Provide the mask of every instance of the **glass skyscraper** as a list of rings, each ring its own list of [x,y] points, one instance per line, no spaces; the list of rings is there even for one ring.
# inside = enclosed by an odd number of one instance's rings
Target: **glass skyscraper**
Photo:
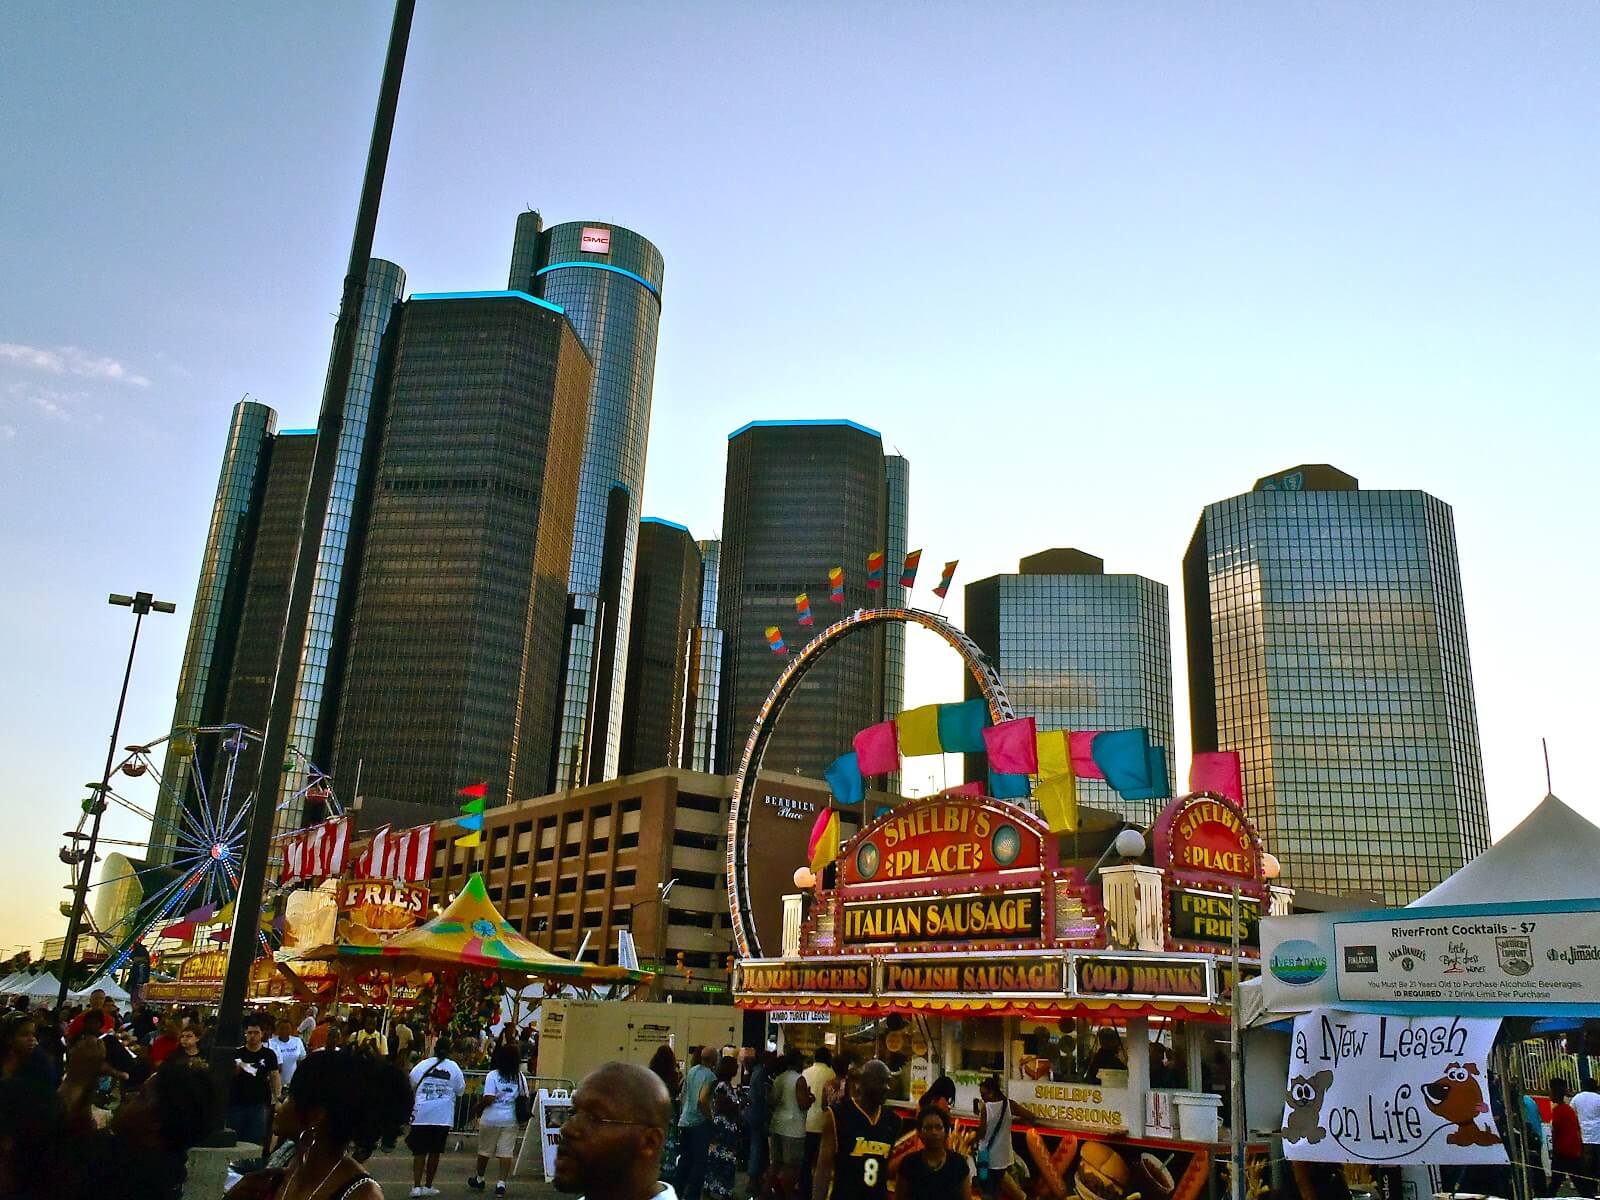
[[[333,771],[348,795],[359,773],[363,824],[413,825],[456,811],[462,786],[485,780],[491,803],[546,791],[580,459],[592,376],[588,355],[558,307],[520,292],[413,295],[397,316],[385,414],[338,713]]]
[[[777,625],[793,652],[832,621],[859,608],[899,604],[899,562],[886,561],[884,589],[868,590],[865,575],[867,554],[905,544],[904,509],[891,513],[890,471],[879,433],[849,420],[752,421],[729,436],[717,613],[724,630],[721,751],[718,759],[724,771],[736,768],[755,714],[786,662],[770,650],[763,631]],[[811,669],[788,704],[765,753],[766,769],[817,777],[832,760],[849,749],[857,731],[884,718],[885,697],[903,689],[903,655],[891,662],[882,627],[872,627],[848,637]],[[828,571],[837,565],[845,569],[845,604],[831,602]],[[816,624],[808,629],[796,623],[795,596],[807,592]]]
[[[223,722],[223,699],[226,694],[270,454],[276,431],[276,412],[266,405],[246,399],[233,407],[181,669],[172,725],[173,729]],[[151,837],[151,860],[162,862],[170,860],[171,829],[176,825],[179,807],[188,793],[192,757],[177,754],[169,744],[162,772],[163,785],[155,805],[156,822]]]
[[[682,706],[686,723],[680,733],[678,756],[674,765],[706,773],[717,771],[718,732],[721,725],[721,683],[725,636],[718,619],[718,592],[720,581],[721,540],[708,538],[698,543],[701,565],[698,619],[690,634],[688,671],[685,680],[686,692]]]
[[[556,786],[569,787],[615,777],[618,772],[624,687],[633,596],[637,537],[647,444],[664,264],[658,249],[634,231],[604,222],[569,222],[544,229],[538,212],[524,212],[517,222],[508,287],[540,296],[562,308],[591,356],[594,369],[568,588],[572,603],[556,737]]]
[[[376,431],[371,420],[376,392],[383,338],[405,286],[405,273],[392,262],[373,258],[369,266],[356,335],[351,377],[345,405],[333,483],[322,528],[296,679],[290,697],[288,741],[312,762],[326,769],[333,733],[328,717],[327,695],[336,689],[338,663],[334,645],[348,619],[354,589],[346,586],[348,570],[359,569],[355,559],[359,528],[357,508]],[[298,767],[282,773],[277,829],[286,831],[300,827],[307,816],[300,795],[308,781]]]
[[[965,587],[965,630],[996,666],[1018,717],[1034,717],[1040,730],[1090,731],[1145,727],[1152,743],[1166,747],[1171,758],[1174,721],[1168,591],[1164,584],[1135,574],[1104,574],[1102,559],[1077,550],[1056,548],[1021,559],[1018,574],[996,575]],[[1149,824],[1162,801],[1125,801],[1102,780],[1080,780],[1077,786],[1081,804],[1118,812],[1134,824]],[[982,779],[987,765],[982,755],[968,756],[968,778]],[[966,697],[980,696],[973,680],[966,676]]]
[[[1485,791],[1452,512],[1448,505],[1420,490],[1359,490],[1357,479],[1326,465],[1307,465],[1259,480],[1253,491],[1206,506],[1184,559],[1192,724],[1196,750],[1239,750],[1243,762],[1246,805],[1293,886],[1322,892],[1373,891],[1401,905],[1428,890],[1489,845]]]
[[[702,563],[698,545],[684,525],[649,516],[640,522],[634,601],[624,696],[620,772],[623,776],[676,764],[684,714],[691,634],[699,615]]]

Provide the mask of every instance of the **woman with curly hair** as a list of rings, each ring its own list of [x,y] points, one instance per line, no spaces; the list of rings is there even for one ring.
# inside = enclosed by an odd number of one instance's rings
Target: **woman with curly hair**
[[[296,1071],[275,1123],[275,1132],[295,1142],[295,1148],[281,1166],[247,1174],[228,1194],[227,1200],[383,1200],[382,1188],[359,1165],[382,1139],[396,1137],[410,1112],[411,1098],[407,1079],[391,1062],[375,1056],[317,1051],[304,1059]]]

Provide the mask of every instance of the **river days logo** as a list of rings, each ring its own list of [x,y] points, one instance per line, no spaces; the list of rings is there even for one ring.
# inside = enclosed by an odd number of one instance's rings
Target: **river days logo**
[[[1295,939],[1283,943],[1273,951],[1269,963],[1269,970],[1274,977],[1291,986],[1302,987],[1314,984],[1326,974],[1328,967],[1328,957],[1321,947],[1309,940]]]

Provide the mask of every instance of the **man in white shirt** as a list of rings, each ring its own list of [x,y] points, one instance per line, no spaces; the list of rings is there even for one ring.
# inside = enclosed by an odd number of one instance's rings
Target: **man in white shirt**
[[[826,1124],[826,1106],[823,1101],[826,1086],[836,1079],[831,1050],[826,1046],[818,1047],[813,1063],[802,1071],[802,1077],[813,1100],[809,1108],[805,1109],[805,1155],[801,1181],[801,1197],[811,1197],[813,1175]]]
[[[556,1156],[553,1183],[559,1192],[582,1195],[587,1200],[678,1200],[672,1186],[658,1180],[661,1154],[673,1108],[664,1084],[654,1073],[638,1065],[613,1062],[599,1067],[582,1081],[573,1096],[570,1112],[564,1123]]]
[[[318,1010],[316,1004],[308,1005],[296,1032],[303,1041],[309,1037],[312,1031],[316,1027]]]
[[[1578,1121],[1583,1144],[1583,1174],[1590,1181],[1591,1189],[1588,1194],[1594,1194],[1594,1181],[1600,1177],[1600,1084],[1592,1077],[1582,1080],[1582,1089],[1570,1099],[1570,1104]]]
[[[268,1040],[267,1044],[277,1057],[283,1090],[287,1090],[293,1077],[298,1063],[306,1057],[307,1051],[302,1039],[294,1034],[290,1019],[283,1017],[276,1022],[275,1036]]]
[[[441,1155],[454,1120],[456,1100],[465,1092],[466,1085],[463,1073],[451,1059],[451,1047],[447,1038],[440,1037],[433,1055],[418,1063],[408,1076],[415,1096],[407,1144],[413,1155],[413,1187],[410,1194],[414,1198],[440,1195],[440,1191],[433,1186]]]

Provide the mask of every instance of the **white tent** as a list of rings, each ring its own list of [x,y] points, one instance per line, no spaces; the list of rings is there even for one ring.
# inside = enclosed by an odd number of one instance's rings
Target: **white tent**
[[[32,976],[27,970],[20,970],[7,975],[4,979],[0,979],[0,995],[12,994],[14,988],[25,985]]]
[[[1596,893],[1595,864],[1600,861],[1600,829],[1551,793],[1509,833],[1408,907],[1579,899],[1592,898]]]
[[[106,999],[117,1004],[127,1003],[131,998],[127,991],[109,977],[103,977],[90,983],[80,990],[69,994],[69,998],[76,1002],[87,1001],[95,990],[100,990],[104,992]]]
[[[47,1000],[53,1004],[60,992],[60,981],[51,973],[47,972],[36,976],[30,980],[13,988],[9,994],[21,995],[37,1000]]]

